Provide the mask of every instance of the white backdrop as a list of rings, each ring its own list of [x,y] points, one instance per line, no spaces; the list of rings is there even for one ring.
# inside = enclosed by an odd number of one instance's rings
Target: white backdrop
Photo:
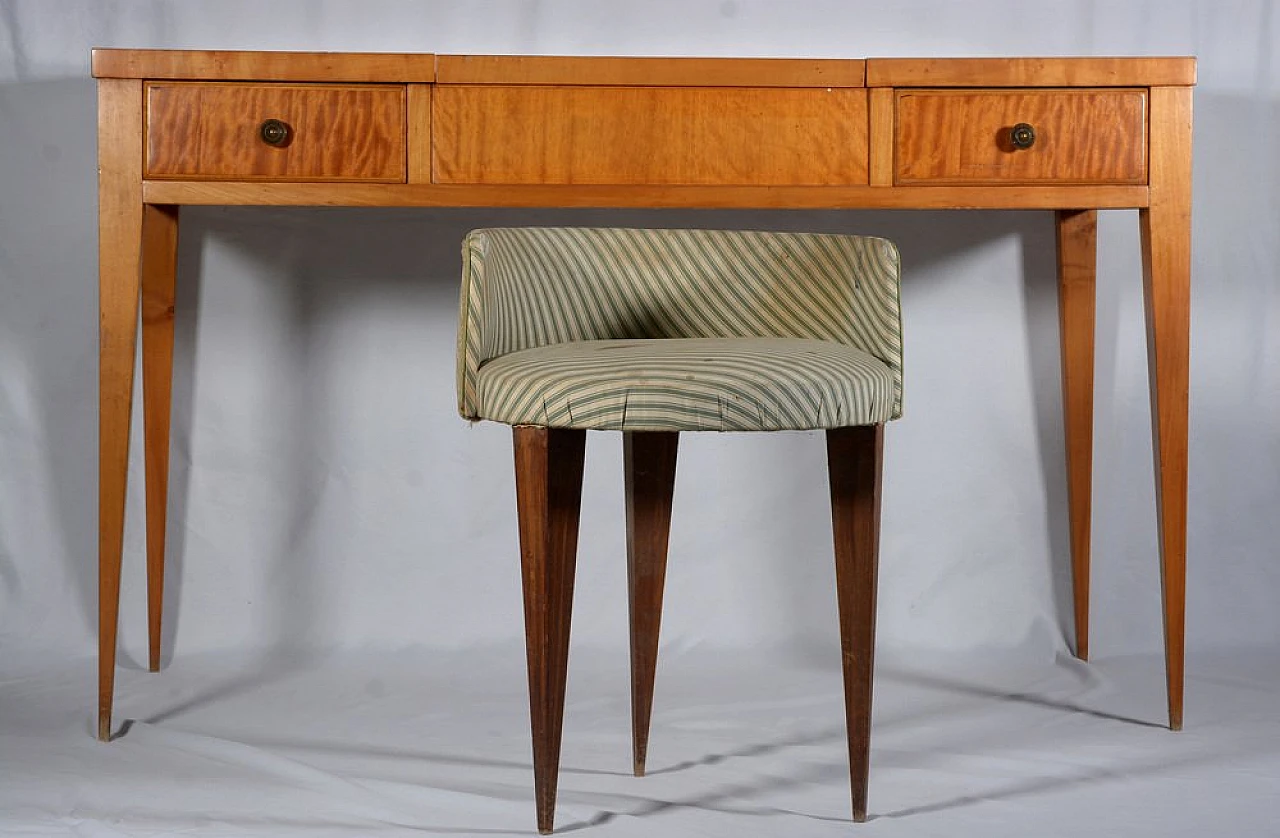
[[[859,231],[892,237],[905,255],[906,417],[888,429],[879,633],[883,653],[1007,649],[1044,659],[1067,646],[1070,595],[1051,215],[1044,213],[429,211],[194,209],[184,213],[176,350],[166,656],[230,649],[427,647],[458,651],[515,641],[522,635],[509,432],[499,425],[468,426],[454,413],[453,357],[459,238],[470,227],[497,224],[642,224]],[[212,3],[4,0],[0,5],[0,656],[91,654],[96,638],[96,280],[95,87],[87,72],[91,46],[198,48],[742,56],[1197,55],[1191,411],[1188,641],[1193,651],[1280,643],[1280,243],[1280,12],[1270,0],[1182,2],[898,2],[578,0],[571,2],[225,1]],[[823,445],[819,435],[687,436],[682,446],[664,628],[664,646],[778,647],[799,655],[830,655],[836,641]],[[1136,212],[1109,212],[1100,221],[1092,647],[1100,657],[1161,647],[1150,436]],[[598,434],[589,446],[573,642],[624,653],[626,609],[618,437]],[[141,450],[135,433],[120,647],[125,662],[145,660]]]

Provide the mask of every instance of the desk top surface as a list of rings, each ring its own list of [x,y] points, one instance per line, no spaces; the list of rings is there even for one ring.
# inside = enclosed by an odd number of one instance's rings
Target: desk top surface
[[[425,53],[272,52],[184,50],[146,50],[94,48],[91,71],[97,78],[114,78],[471,84],[726,86],[773,87],[853,87],[1186,86],[1196,84],[1196,61],[1190,57],[871,58],[867,59],[529,56],[517,55],[440,55]]]

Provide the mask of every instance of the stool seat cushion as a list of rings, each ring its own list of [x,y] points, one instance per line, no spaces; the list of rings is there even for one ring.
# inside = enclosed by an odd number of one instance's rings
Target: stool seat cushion
[[[902,356],[899,255],[893,244],[881,238],[837,234],[717,230],[532,227],[475,229],[464,240],[457,366],[458,408],[464,418],[541,424],[554,414],[560,427],[613,428],[632,427],[641,398],[647,427],[678,429],[744,429],[823,428],[896,419],[902,412]],[[865,376],[872,357],[893,375],[891,412],[882,415],[878,392]],[[705,359],[681,347],[706,347],[725,368],[707,369]],[[479,394],[481,369],[491,366],[487,395]],[[704,380],[716,389],[703,393],[693,392]],[[837,363],[835,358],[862,359],[863,364]],[[615,360],[629,364],[625,369],[607,370]],[[619,341],[617,349],[597,345],[600,341]],[[695,340],[718,340],[724,343],[683,344]]]
[[[625,339],[572,341],[512,352],[487,361],[476,371],[476,417],[511,424],[527,424],[558,428],[639,431],[761,431],[822,429],[883,423],[892,417],[895,407],[895,374],[888,364],[857,348],[829,341],[795,338],[751,337],[743,338]]]

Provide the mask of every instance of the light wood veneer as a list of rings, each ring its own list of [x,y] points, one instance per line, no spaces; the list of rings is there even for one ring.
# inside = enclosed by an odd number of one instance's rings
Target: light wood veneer
[[[926,89],[896,92],[896,182],[900,184],[974,184],[1025,183],[1140,184],[1146,181],[1146,90],[1068,89],[1048,91],[1031,89],[983,90]],[[1019,124],[1031,125],[1036,135],[1030,148],[1017,148],[1011,140],[1012,129]]]
[[[99,81],[100,480],[99,485],[99,738],[110,739],[133,380],[140,304],[142,314],[151,668],[160,664],[176,249],[181,205],[248,205],[1012,209],[1056,210],[1064,401],[1077,654],[1087,656],[1094,301],[1097,209],[1139,209],[1148,338],[1170,728],[1182,727],[1187,501],[1187,420],[1190,306],[1191,104],[1196,62],[1192,58],[704,59],[94,50],[93,70]],[[522,542],[529,635],[548,639],[533,687],[539,826],[551,825],[571,590],[570,526],[577,513],[577,482],[551,480],[549,458],[580,474],[581,440],[516,429],[517,472],[525,507],[545,508],[553,525]],[[874,604],[874,562],[837,555],[842,633],[859,652],[845,658],[846,694],[869,700],[874,625],[863,613]],[[828,450],[849,469],[832,475],[836,528],[865,543],[880,479],[865,468],[870,442],[831,438]],[[865,816],[868,719],[850,710],[848,723],[854,815]],[[656,551],[633,543],[632,589],[636,604],[659,602]],[[633,638],[640,703],[647,710],[653,676],[646,656],[656,642],[656,618]],[[632,473],[632,513],[661,519],[659,485]],[[284,119],[294,130],[292,143],[280,149],[263,144],[256,132],[267,118]],[[1036,145],[1013,151],[1003,139],[1017,121],[1036,127]],[[637,767],[643,760],[648,725],[636,725]]]
[[[763,87],[864,87],[866,61],[859,59],[693,58],[477,55],[440,55],[437,61],[436,81],[441,84],[497,84],[629,86]]]
[[[784,185],[818,186],[867,183],[866,141],[867,114],[865,89],[696,87],[480,86],[437,85],[434,99],[435,183],[448,184]]]
[[[401,85],[256,84],[151,82],[146,85],[146,177],[180,179],[323,181],[404,181],[406,168],[405,87]],[[271,118],[286,123],[291,133],[288,143],[279,147],[266,143],[258,133],[263,123]]]
[[[866,84],[870,87],[1077,87],[1190,86],[1196,84],[1196,63],[1193,57],[999,57],[995,58],[876,58],[867,60]]]
[[[92,51],[92,75],[97,78],[221,80],[240,81],[333,82],[431,82],[435,80],[437,59],[434,54],[230,51],[196,50],[146,50],[97,48]]]

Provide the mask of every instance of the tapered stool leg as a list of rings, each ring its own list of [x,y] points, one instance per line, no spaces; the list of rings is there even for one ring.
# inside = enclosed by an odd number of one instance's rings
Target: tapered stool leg
[[[586,431],[517,426],[513,429],[517,499],[520,538],[537,822],[539,833],[548,834],[553,830],[561,740]]]
[[[866,820],[873,675],[883,425],[828,430],[827,435],[829,480],[832,506],[833,532],[851,786],[853,821]]]
[[[655,677],[678,443],[678,432],[625,432],[624,437],[624,462],[626,503],[631,676],[632,684],[633,769],[636,776],[644,776]]]

